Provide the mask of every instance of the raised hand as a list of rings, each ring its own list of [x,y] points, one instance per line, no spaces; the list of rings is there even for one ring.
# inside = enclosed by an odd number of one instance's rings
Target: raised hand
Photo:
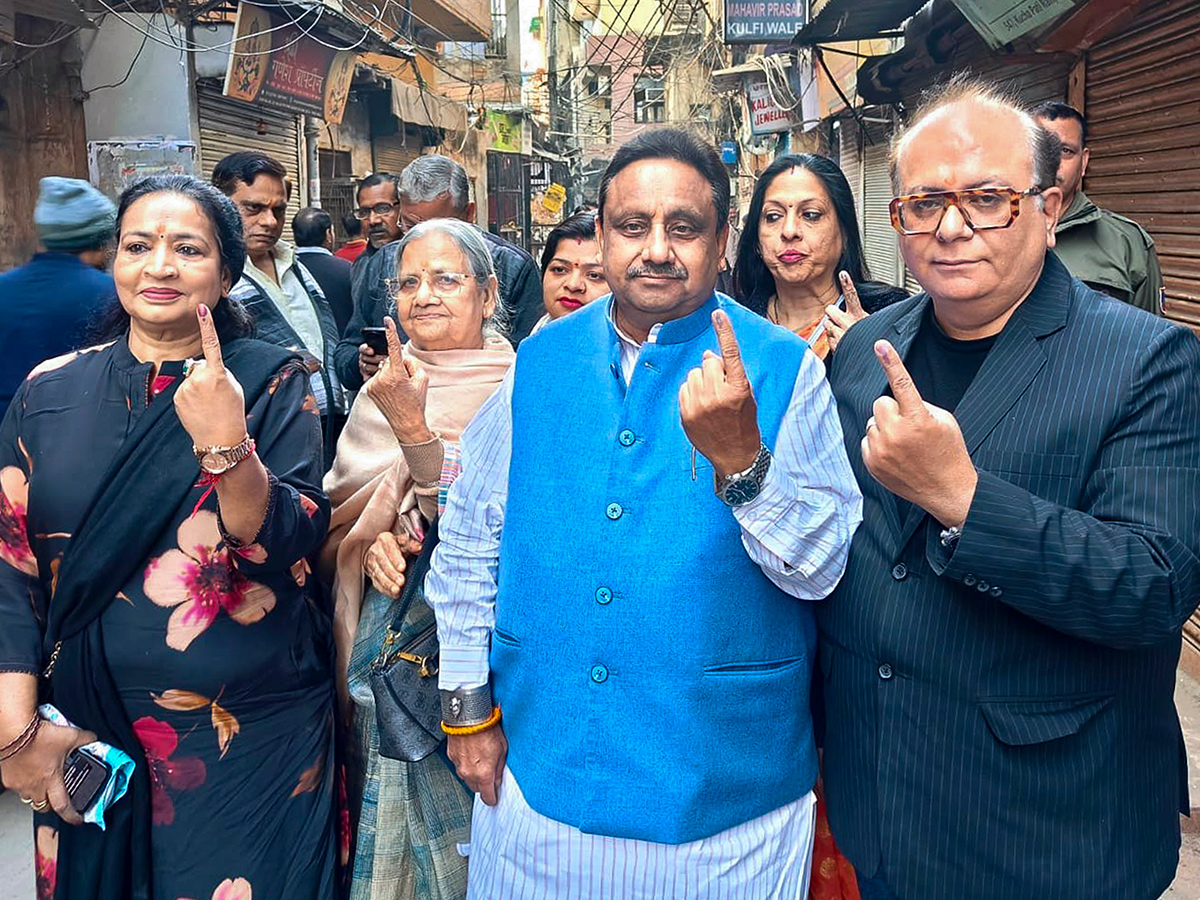
[[[210,309],[201,303],[197,308],[197,313],[204,355],[204,359],[193,366],[174,396],[174,404],[179,420],[197,447],[231,447],[240,443],[247,435],[243,390],[237,380],[224,366],[220,342]]]
[[[827,329],[830,351],[834,351],[847,330],[854,324],[868,316],[862,305],[853,281],[848,272],[842,270],[838,275],[843,297],[847,309],[843,310],[836,305],[826,306]]]
[[[365,391],[382,412],[401,444],[419,444],[431,440],[433,435],[427,427],[425,412],[429,378],[420,366],[403,356],[402,345],[394,319],[385,316],[388,346],[387,364],[366,384]]]
[[[886,489],[926,510],[945,526],[962,525],[968,513],[978,479],[960,428],[952,413],[923,401],[899,354],[889,342],[881,340],[873,346],[891,387],[892,397],[882,396],[875,401],[861,446],[862,458],[869,472]]]
[[[722,310],[713,312],[712,320],[722,355],[706,351],[701,366],[691,370],[679,393],[679,405],[683,428],[694,448],[707,457],[720,477],[745,470],[753,464],[761,444],[756,404],[729,316]]]

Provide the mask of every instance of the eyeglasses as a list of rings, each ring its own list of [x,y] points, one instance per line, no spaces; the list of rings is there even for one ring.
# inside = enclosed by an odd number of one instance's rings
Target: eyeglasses
[[[381,217],[389,215],[398,209],[398,204],[383,202],[370,207],[360,207],[354,210],[353,215],[360,220],[365,220],[373,214]]]
[[[894,198],[890,204],[891,222],[896,231],[903,235],[929,234],[937,231],[949,206],[956,206],[971,231],[1008,228],[1019,214],[1021,201],[1024,197],[1039,195],[1044,189],[1034,186],[1024,191],[1000,187],[988,187],[959,191],[936,192],[906,195]]]
[[[431,293],[442,299],[454,299],[460,296],[468,280],[476,276],[465,274],[444,272],[420,275],[410,275],[397,278],[389,278],[384,281],[390,298],[408,301],[415,297],[422,282],[428,279]]]

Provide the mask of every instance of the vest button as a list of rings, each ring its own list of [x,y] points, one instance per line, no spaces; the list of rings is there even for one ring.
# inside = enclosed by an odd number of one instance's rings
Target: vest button
[[[884,663],[878,667],[879,677],[884,680],[890,680],[893,676],[893,670],[890,664]]]
[[[989,592],[991,585],[987,582],[983,580],[979,580],[975,586],[976,590],[981,593],[985,593]]]
[[[897,563],[892,570],[892,577],[897,581],[902,581],[907,577],[908,573],[907,566],[903,563]]]
[[[607,679],[609,674],[607,669],[603,664],[598,664],[591,667],[590,677],[593,682],[599,684],[604,683]]]
[[[636,437],[633,431],[629,429],[624,429],[619,434],[618,439],[621,445],[625,447],[630,447],[635,443]]]
[[[997,586],[993,586],[989,592],[990,596],[994,598],[1000,598],[1003,594],[1003,590]]]
[[[977,580],[976,576],[969,573],[964,575],[962,579],[963,584],[968,587],[972,587],[976,584]]]
[[[623,513],[623,508],[619,503],[613,502],[608,505],[606,509],[606,514],[607,518],[614,521],[620,518]]]
[[[613,599],[612,591],[607,587],[599,587],[595,593],[595,598],[598,603],[602,605],[608,604]]]

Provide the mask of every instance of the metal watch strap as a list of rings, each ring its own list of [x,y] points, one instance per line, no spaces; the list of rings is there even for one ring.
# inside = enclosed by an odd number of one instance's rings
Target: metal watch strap
[[[474,688],[451,690],[442,690],[440,694],[442,711],[442,721],[447,725],[453,727],[465,727],[480,724],[487,721],[492,714],[494,706],[490,684]]]
[[[714,472],[714,491],[722,501],[728,503],[725,493],[728,488],[740,481],[747,479],[752,479],[761,485],[770,466],[772,459],[772,454],[765,444],[760,444],[759,450],[750,466],[743,471],[727,475],[721,478]]]

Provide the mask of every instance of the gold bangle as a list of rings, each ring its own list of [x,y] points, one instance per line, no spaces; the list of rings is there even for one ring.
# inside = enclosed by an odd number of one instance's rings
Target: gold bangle
[[[467,726],[455,726],[447,725],[444,721],[440,723],[441,728],[445,734],[453,736],[469,736],[487,731],[499,724],[502,716],[500,706],[495,706],[489,718],[483,722]]]

